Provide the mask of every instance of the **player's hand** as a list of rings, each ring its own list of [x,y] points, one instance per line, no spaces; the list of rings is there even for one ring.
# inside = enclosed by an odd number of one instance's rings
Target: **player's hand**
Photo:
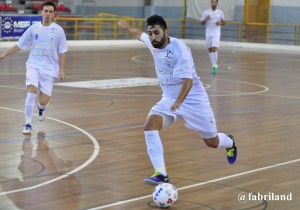
[[[174,111],[180,108],[181,103],[177,102],[175,102],[172,106],[171,104],[170,110],[173,111]]]
[[[118,27],[121,29],[126,29],[128,26],[128,22],[124,20],[119,20],[118,23]]]
[[[5,54],[3,53],[1,54],[0,55],[0,60],[4,59],[5,58]]]
[[[65,80],[66,78],[65,72],[64,71],[60,71],[60,75],[59,76],[61,81]]]

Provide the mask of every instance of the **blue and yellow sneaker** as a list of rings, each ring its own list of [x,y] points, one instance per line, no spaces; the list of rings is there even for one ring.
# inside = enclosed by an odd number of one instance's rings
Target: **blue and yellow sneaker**
[[[213,75],[216,74],[218,66],[217,64],[216,64],[212,66],[212,73]]]
[[[169,179],[168,176],[165,176],[159,173],[160,172],[156,170],[152,176],[144,179],[144,183],[149,185],[153,185],[155,186],[162,183],[169,183]]]
[[[228,135],[233,141],[233,146],[230,148],[226,149],[227,151],[227,159],[230,164],[231,164],[235,163],[237,156],[237,148],[235,144],[235,140],[233,136],[232,135]]]

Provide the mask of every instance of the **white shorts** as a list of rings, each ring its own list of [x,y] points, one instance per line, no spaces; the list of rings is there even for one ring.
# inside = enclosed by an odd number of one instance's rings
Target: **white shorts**
[[[54,84],[56,78],[43,75],[41,75],[38,69],[30,66],[27,66],[26,79],[26,87],[29,87],[27,86],[32,85],[38,88],[40,91],[49,96],[51,96]]]
[[[209,104],[201,104],[199,103],[195,104],[191,104],[183,103],[178,110],[172,112],[170,109],[171,105],[174,103],[175,99],[162,98],[157,104],[152,107],[148,115],[148,116],[153,114],[160,113],[163,115],[167,115],[166,120],[170,116],[174,119],[173,122],[177,120],[180,116],[185,122],[185,126],[188,128],[199,132],[202,138],[213,138],[217,136],[217,128],[214,115],[212,110]],[[168,125],[172,123],[167,123]],[[164,125],[166,124],[164,121]]]
[[[216,47],[217,49],[220,45],[220,37],[218,36],[208,36],[207,38],[206,36],[206,41],[205,46],[208,48]]]

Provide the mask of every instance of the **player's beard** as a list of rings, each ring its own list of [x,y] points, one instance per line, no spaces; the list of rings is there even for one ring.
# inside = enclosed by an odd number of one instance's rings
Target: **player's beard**
[[[165,34],[164,35],[161,40],[162,41],[157,42],[159,41],[153,41],[151,42],[154,48],[158,48],[158,49],[162,47],[164,44],[167,38]]]

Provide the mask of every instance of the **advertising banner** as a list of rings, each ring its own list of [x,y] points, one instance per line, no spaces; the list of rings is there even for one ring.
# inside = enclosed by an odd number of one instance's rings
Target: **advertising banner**
[[[0,36],[1,40],[7,40],[18,39],[25,32],[28,27],[42,20],[42,17],[39,15],[17,15],[1,14],[0,16],[1,32]]]

